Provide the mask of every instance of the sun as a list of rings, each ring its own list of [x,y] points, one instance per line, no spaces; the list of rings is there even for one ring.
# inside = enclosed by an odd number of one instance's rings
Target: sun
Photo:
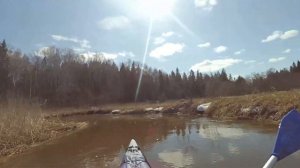
[[[139,14],[146,16],[144,17],[149,17],[155,20],[159,20],[162,19],[171,14],[173,9],[175,5],[175,0],[137,0],[136,7],[136,8],[139,12]]]

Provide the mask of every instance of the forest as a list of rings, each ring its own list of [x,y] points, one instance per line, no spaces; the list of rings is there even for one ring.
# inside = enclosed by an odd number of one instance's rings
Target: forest
[[[27,55],[18,50],[9,49],[4,39],[0,45],[0,102],[4,102],[13,98],[28,100],[31,102],[37,102],[45,106],[67,106],[96,105],[108,103],[121,103],[139,101],[163,101],[172,99],[193,98],[199,98],[242,95],[263,92],[288,90],[300,87],[300,61],[294,62],[290,67],[280,70],[270,69],[264,73],[255,73],[246,78],[241,76],[234,78],[224,70],[208,74],[191,71],[187,73],[181,73],[178,68],[168,73],[146,66],[142,69],[141,63],[129,60],[125,63],[118,65],[112,60],[105,59],[101,54],[97,54],[92,58],[88,59],[72,50],[53,47],[49,47],[44,51],[42,56],[34,54]],[[140,83],[139,93],[137,89],[141,72],[143,73]]]

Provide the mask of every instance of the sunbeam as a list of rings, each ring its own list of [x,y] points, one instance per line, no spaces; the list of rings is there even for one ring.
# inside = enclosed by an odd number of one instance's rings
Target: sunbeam
[[[137,101],[140,89],[142,79],[143,75],[144,68],[147,54],[148,54],[148,50],[151,36],[153,21],[153,20],[151,17],[150,20],[148,31],[146,43],[145,49],[143,57],[143,59],[141,71],[139,77],[138,83],[135,95],[135,102]]]
[[[172,14],[170,14],[171,18],[182,28],[190,35],[199,37],[195,34],[195,33],[188,28],[179,18]]]

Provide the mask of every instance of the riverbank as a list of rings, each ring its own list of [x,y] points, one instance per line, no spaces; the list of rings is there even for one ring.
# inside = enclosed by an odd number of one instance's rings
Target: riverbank
[[[134,115],[157,114],[168,114],[173,115],[171,114],[180,115],[193,115],[197,114],[196,109],[198,103],[202,103],[208,100],[206,99],[181,99],[179,100],[171,100],[163,102],[147,102],[141,103],[109,104],[97,106],[89,107],[83,107],[75,109],[74,108],[58,109],[49,109],[48,108],[49,112],[46,118],[62,118],[74,116],[87,115],[97,114],[100,115]]]
[[[40,107],[36,105],[30,105],[26,103],[16,102],[12,102],[0,106],[0,121],[1,119],[0,128],[0,158],[3,159],[16,154],[21,153],[32,147],[56,138],[79,129],[86,127],[86,123],[73,122],[69,121],[63,121],[57,118],[45,119],[45,115]]]
[[[48,114],[47,118],[56,118],[80,115],[100,114],[123,115],[137,115],[154,114],[177,115],[196,115],[200,114],[196,110],[197,106],[204,103],[211,103],[208,109],[202,115],[217,119],[224,120],[230,119],[231,120],[255,120],[266,121],[274,123],[278,123],[285,114],[292,109],[300,107],[300,90],[293,90],[289,91],[284,91],[264,93],[255,94],[239,96],[210,98],[208,99],[185,99],[162,102],[139,103],[117,104],[111,104],[86,108],[76,109],[69,109],[51,110],[57,112]]]
[[[281,119],[286,113],[295,108],[299,110],[300,104],[300,90],[292,90],[290,91],[285,91],[266,93],[255,94],[242,96],[228,97],[222,97],[214,99],[213,100],[211,105],[207,111],[207,115],[214,118],[223,119],[237,119],[241,120],[245,119],[252,120],[264,120],[276,123],[280,122]]]

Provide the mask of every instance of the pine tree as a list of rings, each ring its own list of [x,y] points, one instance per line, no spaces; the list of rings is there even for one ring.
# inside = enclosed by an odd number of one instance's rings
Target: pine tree
[[[190,73],[188,79],[189,83],[188,81],[189,85],[189,90],[190,96],[195,97],[197,93],[196,83],[196,79],[195,74],[193,70],[190,70]]]
[[[0,100],[2,99],[6,99],[6,94],[8,89],[9,81],[8,75],[9,73],[9,61],[7,52],[8,52],[7,46],[5,40],[3,40],[3,41],[0,45]]]
[[[161,70],[158,71],[159,77],[158,76],[159,87],[159,91],[160,95],[164,95],[165,89],[165,82],[163,74]]]
[[[297,66],[296,68],[296,63],[294,61],[291,67],[290,65],[290,72],[296,72]]]
[[[297,61],[297,63],[296,72],[300,72],[300,61]]]
[[[228,81],[228,77],[226,72],[225,69],[222,69],[220,76],[221,81]]]

